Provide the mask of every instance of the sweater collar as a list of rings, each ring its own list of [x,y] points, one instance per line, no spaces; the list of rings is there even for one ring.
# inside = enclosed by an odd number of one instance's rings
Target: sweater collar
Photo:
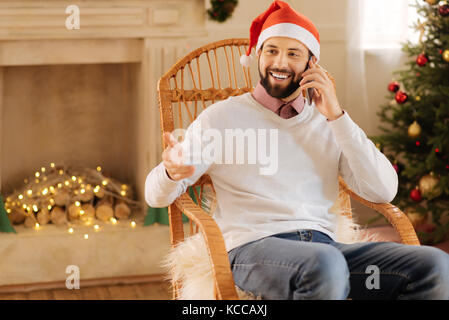
[[[286,104],[283,100],[273,97],[267,93],[266,89],[262,86],[260,82],[259,82],[254,89],[252,93],[253,98],[261,104],[261,105],[274,112],[277,113],[280,107]],[[292,105],[293,108],[300,114],[304,108],[304,99],[301,93],[298,97],[287,103]]]

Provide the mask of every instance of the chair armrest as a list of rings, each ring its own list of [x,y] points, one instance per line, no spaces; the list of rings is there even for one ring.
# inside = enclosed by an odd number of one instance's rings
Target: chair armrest
[[[211,262],[215,284],[217,300],[238,300],[238,296],[236,291],[228,256],[226,249],[224,240],[221,231],[213,218],[206,213],[202,208],[195,203],[187,193],[185,193],[177,198],[174,203],[182,212],[198,226],[205,240]]]
[[[340,181],[340,185],[350,196],[352,198],[366,206],[373,209],[381,214],[385,217],[398,233],[401,239],[402,243],[412,245],[420,245],[420,243],[413,226],[408,218],[400,209],[393,205],[389,203],[374,203],[364,199],[359,196],[352,191],[347,186],[344,182]]]

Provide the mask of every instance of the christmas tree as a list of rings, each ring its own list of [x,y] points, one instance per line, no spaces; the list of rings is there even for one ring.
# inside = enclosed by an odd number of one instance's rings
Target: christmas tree
[[[423,244],[433,244],[443,241],[449,237],[449,5],[448,1],[420,0],[414,4],[420,17],[412,26],[419,33],[419,41],[416,45],[410,41],[402,42],[402,51],[408,55],[407,69],[394,72],[395,77],[387,87],[389,103],[382,106],[378,114],[383,124],[378,128],[383,132],[378,136],[370,137],[389,159],[398,173],[399,181],[398,194],[392,203],[396,205],[406,213],[417,231],[418,236]]]
[[[7,215],[7,211],[5,209],[2,197],[0,194],[0,232],[9,232],[16,233],[15,229],[12,226],[9,220]]]

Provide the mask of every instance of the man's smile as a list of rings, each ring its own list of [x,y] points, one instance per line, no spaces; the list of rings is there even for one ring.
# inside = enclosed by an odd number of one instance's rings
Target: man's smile
[[[285,81],[290,78],[291,78],[291,74],[279,72],[274,72],[270,71],[269,73],[271,77],[272,78],[277,82],[281,82]]]

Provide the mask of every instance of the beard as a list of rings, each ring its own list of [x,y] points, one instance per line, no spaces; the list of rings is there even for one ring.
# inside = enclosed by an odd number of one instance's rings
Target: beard
[[[291,95],[294,91],[298,89],[300,85],[299,84],[300,80],[296,81],[296,75],[294,72],[283,69],[272,69],[266,68],[266,76],[263,76],[259,67],[259,73],[261,81],[260,82],[270,96],[280,99],[285,98]],[[270,72],[278,72],[288,74],[290,75],[289,81],[287,85],[272,84],[269,79],[270,75]]]

